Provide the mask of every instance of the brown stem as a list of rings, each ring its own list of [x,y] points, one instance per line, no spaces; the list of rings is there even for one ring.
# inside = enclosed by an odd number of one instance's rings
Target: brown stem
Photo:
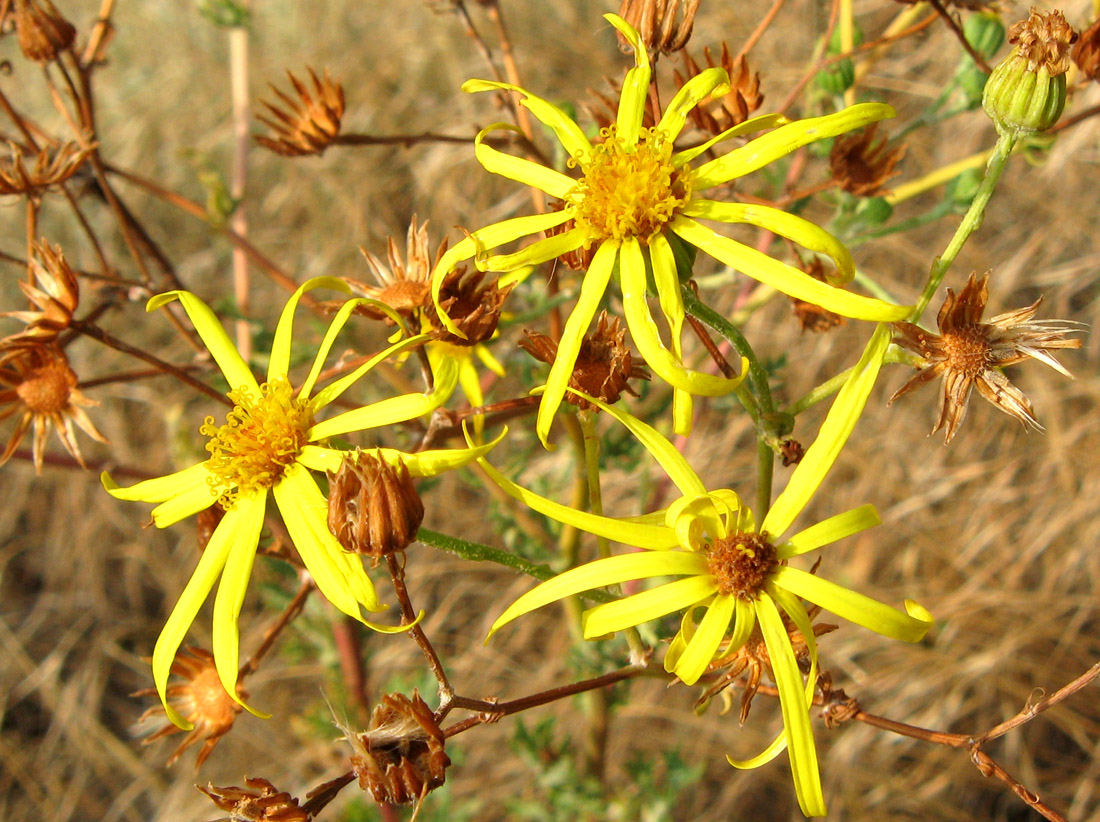
[[[307,801],[300,807],[307,814],[309,819],[315,819],[318,813],[331,802],[344,787],[356,779],[354,772],[350,771],[341,776],[320,785],[313,789],[306,795]]]
[[[1074,115],[1058,123],[1046,132],[1052,134],[1059,132],[1094,116],[1100,114],[1100,103]]]
[[[929,0],[933,7],[965,49],[971,58],[987,75],[992,73],[992,69],[984,59],[973,47],[968,41],[964,33],[955,20],[945,8],[940,0]]]
[[[686,318],[698,338],[702,343],[712,359],[728,380],[737,376],[737,372],[729,363],[724,355],[711,338],[703,323],[689,314]]]
[[[739,64],[742,57],[746,56],[756,44],[774,20],[775,17],[783,5],[786,0],[774,0],[772,6],[755,29],[746,40],[737,54],[733,59],[731,65],[735,66]]]
[[[267,629],[260,644],[247,661],[239,668],[238,681],[242,681],[257,670],[262,660],[274,644],[280,634],[301,612],[309,595],[315,588],[313,581],[307,578],[300,586],[298,591],[273,625]]]
[[[183,370],[159,359],[146,351],[132,346],[112,336],[93,323],[83,320],[74,320],[71,324],[71,328],[102,343],[107,346],[136,358],[151,365],[165,373],[173,376],[192,387],[224,404],[232,406],[232,401],[225,395],[195,378]]]
[[[114,5],[116,0],[103,0],[95,23],[90,33],[84,53],[80,60],[82,71],[87,74],[92,71],[97,61],[102,58],[101,51],[105,45],[113,26],[110,21]]]
[[[447,143],[468,144],[473,143],[475,138],[455,135],[440,134],[432,132],[424,132],[416,134],[373,135],[356,133],[338,134],[330,144],[335,145],[355,146],[360,145],[401,145],[406,148],[423,143]]]
[[[33,286],[35,282],[33,253],[37,226],[38,199],[34,196],[27,197],[26,220],[27,262],[27,268],[28,284]]]
[[[443,666],[434,648],[419,624],[415,624],[406,632],[418,645],[438,683],[439,703],[437,714],[440,718],[449,711],[454,692]],[[405,558],[403,552],[400,560],[393,554],[387,555],[386,559],[391,578],[402,611],[402,624],[410,624],[417,621],[417,614],[411,602],[405,582],[404,566]]]
[[[159,369],[139,369],[87,380],[80,381],[76,387],[81,390],[108,384],[127,383],[139,380],[162,376],[164,372]],[[193,365],[182,368],[182,370],[197,370],[198,366]]]

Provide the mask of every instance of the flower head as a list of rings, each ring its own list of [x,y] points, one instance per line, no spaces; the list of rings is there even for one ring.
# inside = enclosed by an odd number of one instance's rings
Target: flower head
[[[1100,19],[1097,19],[1089,28],[1083,31],[1072,52],[1072,58],[1083,76],[1091,80],[1100,82]]]
[[[299,800],[285,791],[281,791],[265,778],[246,778],[245,783],[248,787],[243,788],[236,786],[216,787],[211,784],[204,788],[199,785],[199,790],[206,794],[219,809],[228,812],[231,820],[241,820],[245,822],[311,822],[313,815],[299,804]]]
[[[447,274],[458,262],[476,255],[479,267],[504,272],[535,265],[578,249],[595,249],[575,306],[566,323],[540,406],[535,429],[546,444],[552,419],[565,394],[582,339],[596,313],[614,271],[618,270],[627,325],[640,354],[655,374],[675,388],[674,426],[681,434],[690,430],[690,395],[716,396],[735,390],[741,378],[729,379],[687,369],[682,362],[681,332],[684,316],[676,251],[693,245],[728,265],[791,296],[810,301],[848,317],[889,321],[902,319],[907,309],[832,287],[854,277],[854,265],[848,252],[836,238],[804,219],[767,206],[709,201],[702,193],[752,172],[808,143],[834,136],[893,115],[892,109],[882,104],[860,104],[831,115],[792,122],[777,114],[751,119],[690,150],[676,151],[674,144],[696,105],[728,89],[729,77],[723,68],[708,68],[684,83],[653,128],[642,127],[651,76],[649,57],[637,31],[616,15],[606,17],[633,46],[636,63],[624,79],[615,123],[603,130],[594,144],[562,109],[514,85],[472,79],[462,86],[467,91],[510,90],[522,96],[522,105],[556,134],[579,175],[578,179],[530,161],[505,154],[488,145],[485,137],[506,125],[489,126],[475,140],[475,153],[486,170],[534,187],[564,202],[564,208],[533,216],[514,218],[476,231],[447,251],[433,274],[433,295],[443,323],[455,334],[460,331],[440,305],[440,290]],[[802,271],[716,233],[699,220],[751,224],[793,240],[832,259],[837,267],[828,284],[811,279]],[[714,160],[692,164],[722,140],[769,128],[774,130]],[[572,225],[513,254],[493,256],[488,252],[515,239],[568,224]],[[661,312],[670,330],[671,352],[662,341],[647,302],[647,281],[650,269]]]
[[[760,524],[732,490],[709,491],[672,444],[649,426],[626,413],[587,398],[625,425],[656,459],[682,494],[667,510],[620,520],[577,511],[535,494],[509,481],[481,458],[479,464],[499,486],[534,510],[584,531],[646,550],[597,560],[565,572],[524,594],[493,623],[490,635],[515,618],[558,599],[599,587],[635,580],[675,576],[679,579],[583,612],[583,636],[593,639],[683,610],[682,626],[667,650],[664,666],[686,684],[694,684],[708,669],[719,666],[747,642],[758,625],[780,693],[785,732],[760,755],[744,762],[729,761],[737,767],[757,767],[788,747],[796,789],[802,809],[808,816],[825,814],[808,708],[815,688],[817,655],[815,637],[803,599],[884,635],[909,641],[921,639],[932,621],[917,603],[907,602],[908,614],[787,564],[795,558],[876,525],[880,519],[870,504],[842,513],[789,536],[784,536],[822,479],[824,466],[819,458],[804,460],[771,510]],[[785,617],[797,628],[805,644],[811,670],[804,684]],[[696,625],[694,612],[701,607],[706,612]]]
[[[213,656],[222,687],[237,701],[238,618],[251,572],[269,497],[273,497],[298,553],[323,595],[340,610],[376,630],[390,632],[398,630],[364,621],[361,610],[380,611],[382,607],[358,557],[346,551],[326,525],[328,505],[310,471],[339,471],[346,453],[321,444],[330,437],[414,419],[432,411],[449,397],[457,381],[456,367],[446,360],[440,363],[431,393],[400,395],[319,420],[319,413],[382,361],[424,343],[429,337],[420,335],[399,340],[346,375],[314,393],[322,368],[339,332],[362,300],[348,300],[333,318],[305,382],[293,388],[288,377],[294,311],[304,291],[322,286],[348,291],[342,280],[316,277],[295,291],[282,312],[272,343],[266,381],[260,385],[211,310],[190,292],[174,291],[150,299],[147,311],[178,299],[231,387],[232,408],[222,426],[209,416],[200,430],[208,437],[208,459],[176,473],[120,489],[105,472],[101,477],[105,487],[115,498],[159,503],[152,513],[155,525],[164,528],[217,502],[227,510],[211,536],[192,577],[172,611],[152,653],[154,681],[170,720],[186,730],[190,725],[168,701],[167,680],[179,646],[207,596],[220,578],[214,607]],[[427,451],[412,455],[381,448],[375,454],[393,466],[402,462],[413,476],[432,475],[470,461],[493,445],[464,451]]]
[[[25,57],[34,62],[44,64],[55,60],[58,54],[69,49],[75,40],[76,30],[56,8],[50,0],[15,0],[15,8],[14,17],[18,42]]]
[[[715,60],[709,47],[704,47],[704,57],[708,68],[720,67],[726,71],[730,79],[730,90],[717,100],[705,101],[690,111],[690,119],[697,128],[716,136],[731,127],[746,121],[752,113],[762,106],[765,97],[759,91],[759,74],[750,71],[745,54],[740,56],[736,69],[727,43],[723,42],[719,59]],[[690,78],[697,76],[704,71],[686,50],[682,54],[686,76],[676,70],[673,75],[678,87],[683,87]]]
[[[21,280],[19,286],[36,310],[4,312],[0,316],[10,317],[21,321],[27,326],[21,333],[5,338],[0,345],[8,345],[33,341],[45,343],[54,341],[59,333],[69,327],[79,300],[79,287],[76,275],[66,262],[60,246],[51,249],[46,241],[33,245],[38,258],[32,258],[31,264],[38,286],[31,285]]]
[[[340,84],[332,80],[326,68],[322,81],[312,69],[307,67],[312,86],[312,91],[288,69],[287,76],[297,95],[297,99],[270,84],[271,89],[283,106],[262,101],[269,114],[257,118],[271,129],[275,136],[255,135],[254,139],[260,145],[282,156],[293,157],[322,154],[339,134],[345,106],[344,92]]]
[[[33,429],[33,460],[37,474],[41,472],[48,432],[51,424],[66,450],[80,465],[84,465],[73,423],[98,442],[106,442],[83,409],[99,404],[85,397],[76,387],[78,380],[63,350],[53,344],[32,342],[5,346],[0,352],[0,421],[19,413],[19,418],[0,458],[0,466],[9,460],[29,429]]]
[[[878,122],[861,133],[846,135],[837,139],[830,153],[830,168],[834,179],[840,188],[856,196],[867,197],[879,196],[885,192],[885,182],[900,173],[896,168],[906,151],[905,145],[888,150],[886,137],[875,140]]]
[[[63,143],[53,149],[45,148],[37,152],[32,166],[27,165],[22,149],[14,143],[8,142],[11,154],[10,160],[0,163],[0,195],[23,195],[36,198],[41,196],[47,189],[63,184],[77,172],[91,151],[74,142]]]
[[[983,323],[981,317],[988,299],[988,273],[979,279],[972,272],[964,289],[956,295],[950,288],[938,316],[939,335],[932,334],[911,323],[895,323],[898,344],[924,358],[926,362],[890,399],[889,403],[941,375],[943,379],[943,392],[939,418],[930,435],[945,427],[945,444],[950,442],[964,418],[972,388],[976,387],[984,398],[1025,425],[1041,430],[1029,399],[997,369],[1032,358],[1043,362],[1065,376],[1072,376],[1049,352],[1056,349],[1080,348],[1082,341],[1065,337],[1073,328],[1063,321],[1033,321],[1042,298],[1029,306],[998,315]]]

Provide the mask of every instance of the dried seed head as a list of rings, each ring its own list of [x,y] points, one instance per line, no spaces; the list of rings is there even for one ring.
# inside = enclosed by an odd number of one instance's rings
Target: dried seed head
[[[64,447],[80,465],[84,466],[73,426],[73,422],[97,441],[106,442],[82,409],[99,404],[84,396],[76,387],[78,380],[62,350],[53,344],[24,343],[0,347],[0,420],[19,413],[19,418],[0,459],[1,466],[10,458],[29,429],[33,426],[33,458],[37,473],[41,473],[49,427],[53,426]]]
[[[814,303],[791,297],[792,310],[799,322],[803,332],[822,333],[845,324],[845,318]],[[815,258],[802,268],[808,275],[820,281],[825,282],[824,267],[822,262]]]
[[[20,280],[19,287],[37,310],[3,312],[0,316],[18,319],[27,325],[21,333],[4,338],[0,345],[8,345],[30,342],[46,343],[54,341],[59,333],[68,328],[79,300],[79,289],[76,275],[68,265],[59,245],[52,250],[44,239],[32,246],[32,251],[37,257],[32,256],[32,266],[38,284],[37,288]]]
[[[649,380],[650,376],[640,364],[635,362],[629,348],[625,343],[625,329],[621,328],[618,318],[608,319],[607,311],[601,311],[595,332],[582,340],[569,383],[570,387],[609,404],[617,402],[623,392],[638,396],[628,383],[631,378]],[[519,345],[540,361],[552,365],[557,356],[558,344],[549,336],[525,330],[526,339],[520,341]],[[567,391],[565,400],[583,409],[593,409],[593,404]]]
[[[403,550],[414,541],[424,515],[424,506],[414,486],[407,467],[400,461],[396,467],[382,459],[380,451],[377,457],[357,449],[354,454],[345,457],[338,472],[329,474],[330,485],[328,523],[330,529],[342,546],[348,551],[369,556],[376,562],[383,557]]]
[[[312,91],[288,70],[287,75],[296,93],[297,99],[270,84],[271,90],[283,105],[260,101],[271,116],[260,115],[256,117],[273,131],[274,137],[253,135],[258,144],[280,155],[293,157],[322,154],[339,134],[345,106],[344,92],[339,83],[333,81],[326,68],[323,80],[319,79],[313,69],[306,67],[312,82]]]
[[[171,673],[185,681],[168,685],[167,693],[169,704],[194,726],[165,763],[170,767],[188,747],[203,741],[194,767],[197,771],[221,738],[232,729],[235,720],[242,709],[225,690],[220,681],[211,652],[195,647],[189,647],[177,655],[171,667]],[[182,730],[166,719],[160,704],[146,710],[137,722],[142,723],[155,716],[164,720],[161,727],[143,740],[143,746]],[[133,697],[157,697],[155,687],[134,692]],[[237,692],[241,699],[247,699],[248,693],[238,683]]]
[[[1015,47],[1009,56],[996,67],[987,81],[983,96],[983,107],[1001,133],[1027,134],[1048,129],[1057,121],[1064,107],[1066,95],[1065,73],[1070,65],[1070,46],[1077,40],[1077,33],[1069,26],[1061,12],[1056,10],[1046,15],[1033,8],[1028,20],[1015,23],[1009,30],[1009,40]]]
[[[27,167],[22,150],[16,143],[9,142],[12,158],[8,161],[0,161],[0,195],[24,195],[38,198],[49,188],[65,182],[74,175],[84,162],[91,150],[82,148],[75,142],[62,143],[55,149],[46,148],[39,151],[35,157],[33,167]]]
[[[411,698],[398,693],[384,695],[372,714],[369,730],[360,734],[341,727],[353,750],[351,765],[362,789],[369,792],[377,803],[405,804],[422,800],[428,793],[444,784],[446,768],[452,763],[445,751],[445,737],[434,714],[415,690]]]
[[[60,52],[68,50],[75,40],[76,30],[58,11],[50,0],[15,0],[15,9],[14,16],[18,42],[25,57],[34,62],[44,64],[55,60]]]
[[[712,98],[691,109],[689,115],[696,127],[714,136],[743,122],[762,105],[764,97],[759,91],[759,74],[750,71],[746,57],[742,54],[735,67],[727,43],[723,42],[720,58],[715,60],[709,47],[703,49],[707,68],[722,67],[730,78],[730,91],[718,98]],[[674,70],[674,80],[679,88],[703,70],[685,50],[682,55],[685,73]]]
[[[830,169],[833,177],[840,188],[855,196],[868,197],[880,196],[886,192],[885,182],[901,173],[895,168],[906,153],[905,145],[887,149],[887,139],[884,135],[881,140],[875,142],[878,122],[860,132],[844,135],[836,139],[830,154]]]
[[[950,289],[938,315],[939,335],[932,334],[910,323],[894,323],[899,345],[920,355],[926,361],[916,374],[891,397],[888,404],[938,376],[943,377],[943,392],[939,419],[931,434],[946,427],[945,444],[950,442],[964,418],[972,388],[976,387],[982,396],[1026,426],[1041,429],[1030,402],[999,369],[1031,358],[1039,360],[1066,376],[1071,376],[1050,352],[1054,350],[1081,347],[1080,339],[1067,339],[1065,335],[1073,330],[1072,324],[1062,321],[1033,321],[1042,299],[1029,306],[995,316],[987,322],[980,322],[988,297],[988,273],[978,280],[973,272],[958,296]]]
[[[225,787],[216,787],[210,784],[205,788],[199,787],[214,803],[219,809],[230,814],[230,819],[236,822],[310,822],[312,816],[304,808],[300,807],[297,799],[286,792],[280,791],[265,778],[246,778],[247,789],[235,786]]]
[[[440,288],[440,306],[466,336],[462,338],[450,333],[443,325],[437,313],[430,310],[426,312],[426,319],[433,332],[441,341],[460,346],[473,346],[491,338],[496,331],[504,301],[514,286],[510,285],[501,288],[496,281],[483,286],[484,272],[474,271],[467,273],[463,266],[447,274]]]
[[[666,54],[683,49],[691,35],[700,0],[622,0],[619,16],[636,29],[650,54]],[[620,48],[624,53],[632,53],[632,47],[620,32],[618,36]]]
[[[447,240],[443,240],[436,253],[434,263],[430,252],[427,221],[418,227],[417,218],[414,214],[408,228],[404,257],[392,237],[388,238],[388,265],[363,248],[360,248],[378,285],[372,285],[348,278],[344,278],[354,293],[382,302],[404,317],[411,317],[418,311],[431,306],[431,272],[447,248]],[[364,305],[361,312],[373,318],[389,320],[384,313]]]
[[[1094,81],[1100,82],[1100,18],[1082,33],[1072,53],[1072,59],[1084,76]]]
[[[747,532],[738,532],[721,539],[716,539],[706,547],[709,572],[715,578],[719,592],[737,597],[747,601],[755,600],[770,575],[779,564],[775,547],[767,539],[767,535]]]

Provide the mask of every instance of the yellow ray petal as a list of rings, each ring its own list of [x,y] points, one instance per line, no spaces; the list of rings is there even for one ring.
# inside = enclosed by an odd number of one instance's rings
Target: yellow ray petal
[[[169,719],[177,726],[185,730],[191,730],[191,724],[167,703],[167,686],[171,667],[183,639],[221,573],[231,550],[238,545],[238,540],[243,530],[248,530],[251,507],[239,505],[229,511],[215,529],[190,579],[182,592],[157,639],[152,658],[152,670],[155,685]],[[255,546],[243,545],[244,550],[255,551]],[[266,494],[259,494],[260,498],[266,498]]]
[[[334,317],[330,324],[314,358],[310,372],[300,388],[297,396],[299,400],[306,400],[310,396],[336,338],[357,307],[364,305],[368,305],[389,318],[400,328],[403,322],[399,314],[386,304],[378,300],[366,298],[355,298],[345,302]]]
[[[729,76],[723,68],[707,68],[686,82],[668,104],[656,128],[667,142],[675,141],[685,125],[689,112],[701,102],[714,95],[723,95],[729,91]]]
[[[767,134],[754,139],[747,144],[701,166],[691,173],[693,188],[704,189],[745,175],[765,166],[807,144],[848,132],[874,122],[896,116],[896,112],[890,106],[879,103],[862,103],[825,116],[798,120],[782,126]]]
[[[147,303],[146,310],[150,312],[174,300],[179,300],[204,344],[219,367],[231,389],[245,388],[254,395],[259,395],[259,386],[248,366],[241,357],[226,331],[211,309],[192,293],[185,291],[171,291],[154,296]]]
[[[649,251],[654,281],[661,310],[670,330],[670,343],[673,357],[677,363],[683,363],[682,328],[685,314],[675,256],[670,244],[663,233],[658,233],[649,239]],[[674,387],[673,406],[673,431],[685,437],[691,433],[693,422],[693,401],[690,392]]]
[[[207,485],[207,479],[210,475],[205,462],[200,462],[178,472],[149,480],[142,481],[128,487],[119,487],[106,471],[101,473],[100,478],[104,488],[116,499],[140,501],[154,503],[163,502],[188,492],[197,485]]]
[[[153,509],[152,514],[156,527],[165,528],[202,510],[213,504],[219,495],[214,491],[212,486],[204,482],[194,486],[187,491],[159,505]]]
[[[560,340],[556,357],[549,374],[537,415],[536,430],[540,440],[547,449],[551,448],[548,439],[553,419],[567,389],[584,336],[599,306],[611,276],[615,260],[618,254],[618,245],[609,239],[599,246],[583,280],[577,302],[568,318]]]
[[[828,285],[811,277],[804,272],[741,243],[720,235],[691,219],[678,215],[669,224],[672,230],[686,241],[727,265],[790,296],[812,303],[844,316],[856,319],[891,322],[904,318],[911,308],[893,305],[874,298],[866,297]]]
[[[578,124],[565,112],[557,106],[539,97],[520,87],[506,83],[475,79],[470,79],[462,85],[463,92],[479,92],[493,90],[508,90],[521,95],[521,103],[542,123],[552,129],[568,155],[572,157],[588,152],[591,148],[591,144]]]
[[[671,161],[674,167],[679,168],[699,156],[705,153],[716,145],[729,139],[756,131],[772,128],[791,122],[788,118],[780,114],[768,114],[751,118],[722,132],[699,145],[673,154]],[[705,189],[693,181],[693,190],[700,190]]]
[[[505,123],[496,123],[479,131],[475,139],[475,156],[484,168],[489,172],[538,189],[552,197],[561,199],[578,184],[575,180],[555,170],[529,160],[504,153],[484,143],[484,138],[494,131],[504,130],[522,133],[521,129],[513,125]]]
[[[240,508],[240,521],[236,527],[234,547],[229,553],[222,572],[213,610],[212,648],[218,675],[224,689],[240,705],[262,719],[269,716],[253,709],[242,701],[236,691],[239,655],[239,637],[238,620],[250,578],[260,534],[263,524],[267,493],[255,493],[239,499],[235,508]]]
[[[783,544],[777,547],[777,553],[780,560],[803,554],[838,541],[846,537],[878,525],[881,521],[873,505],[868,504],[831,517],[794,535]]]
[[[303,294],[318,287],[326,287],[346,293],[350,292],[350,287],[342,280],[332,277],[318,277],[305,281],[289,298],[281,313],[272,342],[267,374],[268,381],[287,377],[290,361],[294,313]]]
[[[835,237],[824,229],[807,220],[772,207],[753,204],[719,202],[701,199],[693,199],[680,211],[686,216],[729,223],[746,223],[759,227],[795,242],[810,250],[827,255],[833,260],[837,270],[826,275],[828,281],[834,285],[845,285],[855,277],[855,266],[848,249]]]
[[[582,247],[588,238],[586,229],[575,228],[563,233],[550,236],[538,241],[515,253],[506,255],[491,256],[484,260],[484,266],[487,271],[500,272],[508,272],[520,267],[537,265]]]
[[[419,334],[392,344],[347,375],[328,385],[317,394],[312,401],[312,405],[315,412],[330,404],[355,383],[379,364],[389,358],[403,353],[429,341],[432,337],[427,334]]]
[[[885,352],[891,341],[891,327],[883,324],[878,326],[844,386],[839,392],[819,431],[818,435],[793,473],[786,487],[773,504],[760,529],[772,535],[782,535],[809,501],[828,473],[859,419],[879,372]]]
[[[716,582],[708,573],[671,582],[650,590],[590,609],[582,614],[582,628],[585,639],[596,638],[635,626],[700,603],[716,592]],[[685,555],[700,559],[699,555],[690,553]]]
[[[618,15],[605,13],[604,17],[623,35],[633,48],[635,57],[635,67],[628,71],[622,85],[616,121],[616,136],[624,145],[631,146],[638,142],[646,103],[649,93],[651,70],[647,51],[638,32]]]
[[[695,633],[677,661],[674,672],[686,685],[694,685],[706,670],[717,651],[735,613],[735,598],[725,594],[718,594],[708,608]]]
[[[593,561],[569,570],[539,585],[519,598],[493,623],[486,641],[499,629],[516,618],[562,598],[593,589],[627,581],[662,576],[702,573],[705,569],[705,558],[693,553],[674,551],[624,554]]]

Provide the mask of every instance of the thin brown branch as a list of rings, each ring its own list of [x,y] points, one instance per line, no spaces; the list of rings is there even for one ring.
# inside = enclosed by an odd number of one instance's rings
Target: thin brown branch
[[[279,617],[266,631],[260,644],[247,661],[239,668],[238,681],[242,681],[248,676],[257,671],[263,658],[270,650],[281,633],[301,612],[311,592],[316,588],[311,578],[307,578],[301,584],[295,595]]]
[[[962,29],[943,5],[941,0],[930,0],[930,3],[967,52],[971,58],[985,74],[989,74],[993,71],[985,60],[968,41]]]

